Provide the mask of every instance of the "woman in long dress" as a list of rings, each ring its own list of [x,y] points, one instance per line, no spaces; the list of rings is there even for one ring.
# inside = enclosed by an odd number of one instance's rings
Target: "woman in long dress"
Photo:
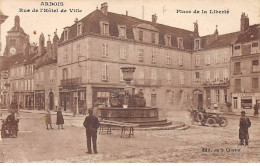
[[[57,112],[57,119],[56,124],[58,125],[58,129],[61,129],[59,128],[64,129],[63,127],[64,121],[64,120],[61,109],[60,107]]]

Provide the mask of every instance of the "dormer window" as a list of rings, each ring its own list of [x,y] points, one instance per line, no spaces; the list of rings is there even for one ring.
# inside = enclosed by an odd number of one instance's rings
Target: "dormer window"
[[[251,54],[259,53],[259,49],[258,42],[253,42],[251,46]]]
[[[151,33],[151,43],[155,43],[155,33]]]
[[[64,41],[68,40],[69,30],[67,27],[64,31]]]
[[[139,30],[139,41],[143,41],[143,31],[141,30]]]
[[[100,22],[101,28],[101,34],[104,35],[109,35],[109,23],[106,21],[102,21]]]
[[[82,35],[82,23],[78,23],[77,26],[77,36]]]
[[[122,38],[126,38],[126,26],[122,25],[118,25],[119,37]]]
[[[197,50],[201,48],[200,45],[200,39],[195,39],[194,42],[194,50]]]
[[[171,46],[171,35],[167,34],[166,33],[164,37],[165,41],[165,45],[167,46]]]
[[[178,47],[179,49],[183,49],[183,38],[179,38],[181,37],[177,38],[178,42]]]

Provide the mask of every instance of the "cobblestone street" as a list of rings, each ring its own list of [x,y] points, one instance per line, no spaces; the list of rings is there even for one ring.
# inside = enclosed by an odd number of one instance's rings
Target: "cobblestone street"
[[[5,162],[102,162],[106,163],[113,162],[187,162],[260,162],[259,154],[260,142],[259,118],[251,118],[252,126],[250,129],[250,140],[248,147],[238,145],[239,141],[238,136],[238,124],[239,116],[227,116],[229,123],[227,127],[204,127],[197,124],[193,125],[187,130],[182,130],[178,129],[172,130],[140,131],[135,131],[135,138],[120,138],[120,130],[113,130],[111,135],[103,134],[98,134],[98,155],[92,155],[86,154],[86,146],[85,129],[82,127],[74,127],[75,122],[78,121],[78,124],[83,123],[84,117],[75,117],[65,116],[65,123],[66,125],[64,130],[58,130],[55,124],[56,120],[56,116],[52,116],[54,130],[46,130],[45,125],[42,120],[42,114],[22,113],[19,128],[18,138],[4,138],[2,142],[2,149],[4,153],[4,158]],[[203,152],[203,150],[209,152]]]

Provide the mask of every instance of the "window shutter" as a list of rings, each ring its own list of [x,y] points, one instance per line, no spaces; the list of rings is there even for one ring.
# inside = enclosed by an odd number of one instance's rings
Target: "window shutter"
[[[108,65],[104,65],[106,66],[106,79],[108,82],[109,78],[109,70]]]
[[[183,102],[187,102],[187,91],[185,89],[183,92]]]
[[[183,57],[180,53],[179,56],[179,65],[183,65]]]
[[[102,55],[104,58],[105,54],[105,43],[103,43],[102,50]]]
[[[215,91],[213,90],[211,90],[211,104],[215,103]]]
[[[180,85],[181,83],[181,72],[179,72],[179,80],[178,81]]]
[[[224,103],[224,90],[222,89],[220,89],[220,103]]]
[[[102,80],[106,80],[106,65],[103,64],[102,67]]]

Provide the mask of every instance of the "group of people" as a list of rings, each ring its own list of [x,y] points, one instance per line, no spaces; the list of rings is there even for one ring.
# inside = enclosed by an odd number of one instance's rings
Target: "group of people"
[[[64,129],[63,124],[64,124],[64,120],[61,109],[60,107],[58,110],[56,106],[57,114],[56,124],[58,125],[58,129]],[[53,129],[52,124],[51,114],[49,110],[48,110],[44,117],[45,119],[45,123],[48,131],[49,129],[50,126],[50,129]]]
[[[92,141],[93,147],[93,151],[96,155],[98,153],[97,148],[97,143],[96,145],[97,137],[97,131],[99,127],[99,121],[97,116],[93,115],[93,109],[91,108],[89,109],[88,110],[88,115],[85,119],[83,125],[86,129],[87,146],[88,150],[87,153],[90,154],[92,153],[91,143]],[[61,108],[57,109],[56,107],[57,111],[57,117],[56,124],[58,125],[58,129],[63,129],[64,119],[62,113]],[[51,129],[53,129],[52,124],[51,114],[48,110],[44,117],[47,129],[47,130]]]

